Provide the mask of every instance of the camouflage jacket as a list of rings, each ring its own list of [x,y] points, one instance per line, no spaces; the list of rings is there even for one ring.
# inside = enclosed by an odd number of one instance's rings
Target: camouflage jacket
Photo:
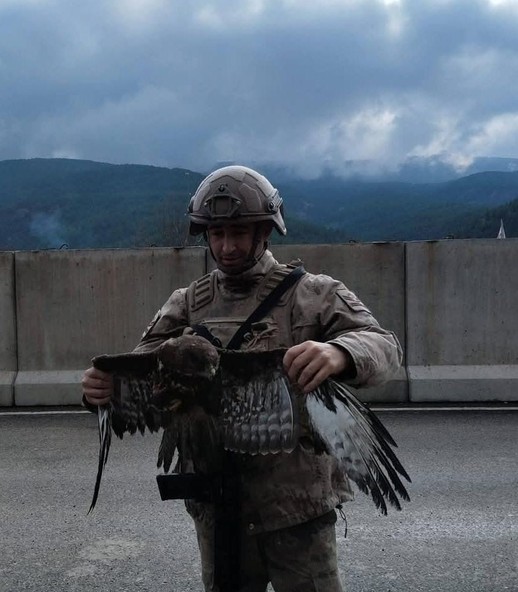
[[[340,282],[328,276],[307,273],[285,293],[277,305],[259,322],[254,325],[241,348],[264,350],[295,345],[310,340],[332,343],[347,350],[354,361],[356,372],[339,378],[356,387],[379,384],[391,377],[401,363],[401,348],[394,334],[382,328],[358,298]],[[316,453],[310,438],[303,438],[293,453],[255,457],[240,455],[238,460],[242,486],[243,517],[251,534],[291,526],[322,515],[343,502],[353,498],[349,482],[329,455]],[[281,279],[291,271],[290,266],[278,264],[268,250],[255,266],[239,276],[229,276],[217,269],[189,286],[175,291],[154,318],[135,351],[155,349],[164,339],[182,334],[195,325],[204,325],[225,345],[243,322]],[[188,503],[188,509],[198,520],[210,514],[201,504]]]

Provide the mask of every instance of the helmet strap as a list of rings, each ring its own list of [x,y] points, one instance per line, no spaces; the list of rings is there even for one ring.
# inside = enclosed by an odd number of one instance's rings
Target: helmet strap
[[[264,233],[263,229],[265,228],[264,223],[259,222],[255,224],[253,241],[247,260],[246,266],[243,270],[249,269],[255,265],[261,259],[268,247],[268,242],[269,234],[264,241],[263,239]],[[258,253],[258,249],[262,239],[262,247]]]

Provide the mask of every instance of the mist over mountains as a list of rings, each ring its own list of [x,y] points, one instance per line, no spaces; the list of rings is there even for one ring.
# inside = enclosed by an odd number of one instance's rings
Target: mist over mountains
[[[345,178],[324,174],[314,180],[297,178],[287,169],[269,165],[255,166],[277,186],[285,202],[288,236],[282,242],[303,243],[320,243],[356,241],[417,240],[439,239],[453,236],[457,238],[496,237],[501,217],[504,221],[507,236],[518,236],[518,159],[487,159],[475,159],[463,175],[439,159],[414,159],[405,163],[395,172],[376,171],[373,163],[351,163],[351,175]],[[0,250],[15,250],[58,248],[66,244],[69,248],[98,248],[188,244],[186,211],[188,200],[206,174],[185,169],[134,165],[120,165],[71,159],[0,160]]]
[[[434,156],[426,157],[413,156],[406,159],[394,167],[388,167],[377,161],[363,160],[353,160],[342,163],[342,174],[338,175],[332,168],[326,169],[319,177],[339,176],[340,178],[359,181],[374,182],[435,183],[450,181],[481,172],[518,172],[518,158],[484,157],[477,157],[466,163],[458,163],[445,154],[439,154]],[[266,175],[281,181],[293,179],[314,179],[315,175],[309,170],[306,175],[301,175],[299,167],[290,168],[289,166],[272,163],[251,162],[246,164],[261,171]],[[214,169],[223,166],[237,163],[227,161],[214,163]]]

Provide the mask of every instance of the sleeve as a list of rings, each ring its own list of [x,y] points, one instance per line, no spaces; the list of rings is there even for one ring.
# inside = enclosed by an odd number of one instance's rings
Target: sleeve
[[[392,332],[381,327],[368,308],[361,302],[359,298],[342,283],[324,275],[311,276],[305,285],[298,313],[306,317],[306,324],[313,317],[318,325],[318,340],[338,346],[349,354],[354,364],[355,371],[340,377],[353,386],[358,387],[376,386],[392,378],[402,363],[402,350],[396,335]]]
[[[186,300],[187,288],[182,288],[173,292],[165,304],[161,307],[144,332],[140,341],[134,351],[151,351],[155,349],[166,340],[172,337],[178,337],[182,335],[189,324],[188,317],[188,313]]]

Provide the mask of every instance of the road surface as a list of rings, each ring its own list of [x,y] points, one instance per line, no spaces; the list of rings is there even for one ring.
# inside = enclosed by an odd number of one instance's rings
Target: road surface
[[[95,478],[98,448],[96,417],[86,413],[34,414],[0,413],[0,592],[37,592],[148,591],[201,592],[197,548],[193,529],[180,501],[160,502],[155,480],[155,462],[159,439],[157,435],[135,436],[113,441],[97,507],[87,516]],[[397,410],[377,413],[399,443],[399,454],[413,481],[409,489],[412,500],[401,512],[391,511],[388,517],[380,516],[369,498],[358,492],[356,501],[345,507],[349,529],[345,539],[343,521],[336,522],[340,570],[347,592],[518,592],[518,411],[425,411]]]

